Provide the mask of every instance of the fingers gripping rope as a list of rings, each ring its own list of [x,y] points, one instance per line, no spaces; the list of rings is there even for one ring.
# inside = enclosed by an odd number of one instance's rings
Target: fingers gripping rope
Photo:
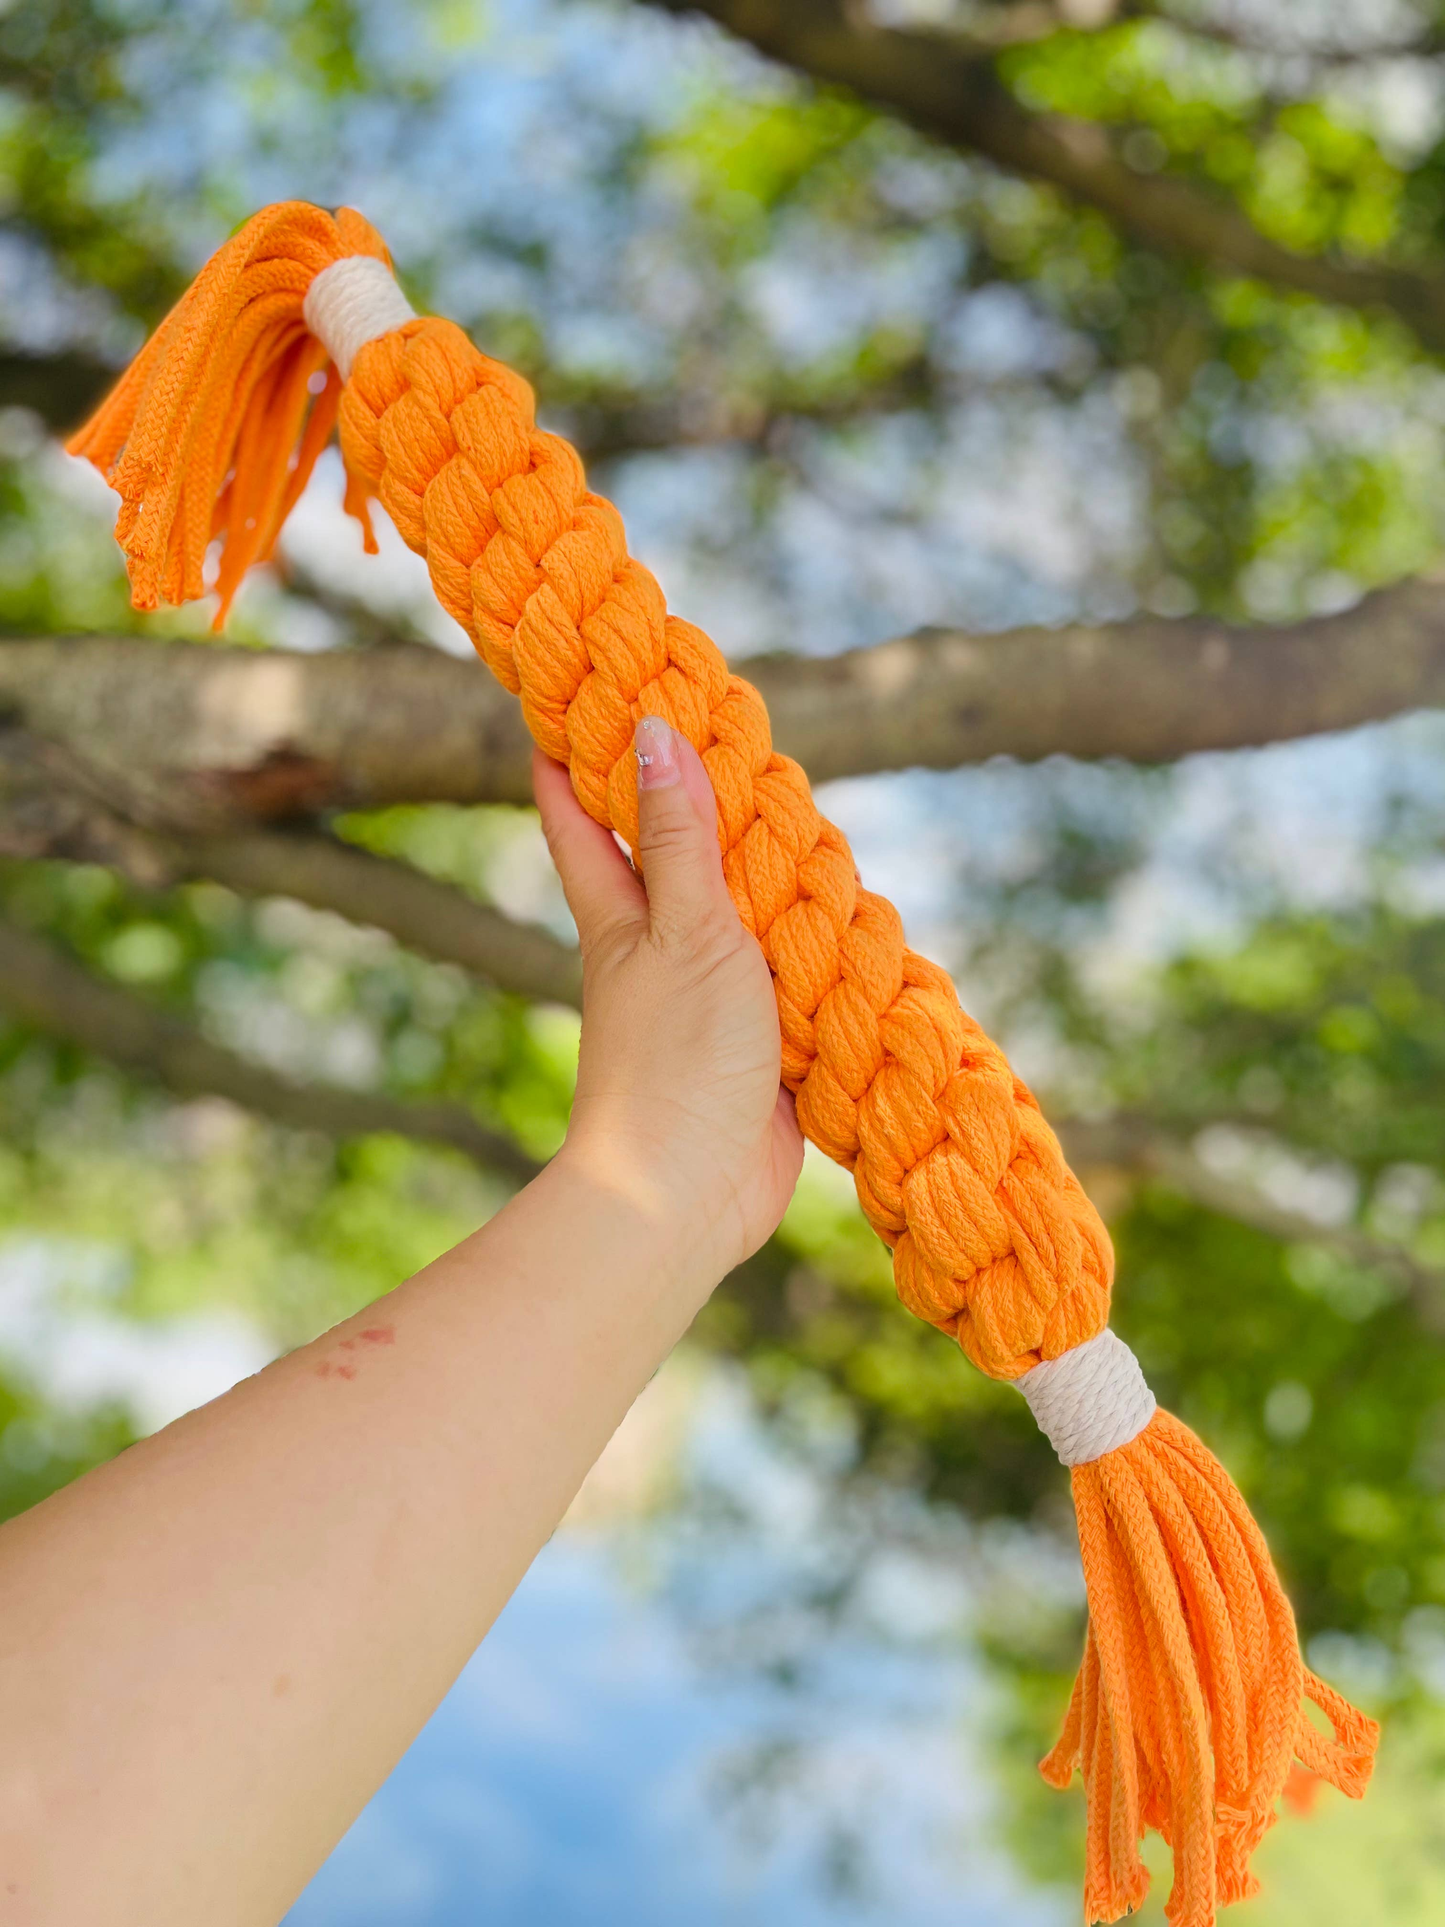
[[[1091,1919],[1115,1920],[1148,1889],[1137,1843],[1151,1825],[1174,1844],[1176,1878],[1167,1913],[1176,1927],[1208,1927],[1217,1904],[1249,1892],[1248,1855],[1270,1823],[1293,1758],[1352,1793],[1364,1788],[1375,1728],[1302,1668],[1291,1613],[1258,1530],[1225,1472],[1187,1428],[1156,1408],[1131,1353],[1106,1330],[1113,1258],[1107,1235],[1030,1093],[959,1003],[947,974],[906,948],[894,907],[861,887],[845,837],[817,813],[803,770],[773,750],[765,705],[704,633],[670,613],[654,577],[630,556],[616,508],[589,490],[575,449],[535,426],[531,388],[444,320],[415,317],[390,274],[385,246],[360,216],[292,203],[265,210],[221,249],[71,447],[106,471],[123,498],[118,526],[138,607],[200,594],[206,544],[220,535],[222,609],[247,565],[266,554],[335,421],[348,474],[348,504],[363,520],[372,495],[427,564],[439,598],[521,704],[536,742],[563,765],[588,812],[636,845],[634,722],[659,713],[692,740],[713,782],[727,886],[774,972],[785,1076],[807,1136],[853,1172],[862,1208],[893,1252],[898,1293],[910,1310],[951,1334],[984,1372],[1017,1383],[1072,1474],[1091,1615],[1085,1656],[1061,1740],[1042,1768],[1059,1785],[1081,1766],[1088,1794],[1087,1905]],[[1306,1697],[1326,1711],[1333,1740],[1304,1718]]]

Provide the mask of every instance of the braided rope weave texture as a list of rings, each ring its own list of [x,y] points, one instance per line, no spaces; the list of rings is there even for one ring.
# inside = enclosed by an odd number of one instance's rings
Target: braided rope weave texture
[[[1012,1074],[1003,1053],[962,1010],[947,974],[906,947],[896,909],[861,886],[845,837],[818,813],[801,767],[773,750],[764,702],[701,630],[669,613],[655,577],[628,553],[620,515],[587,488],[580,456],[564,439],[536,428],[532,390],[520,376],[482,354],[454,323],[427,317],[360,348],[340,404],[340,431],[347,470],[374,491],[408,544],[425,557],[440,601],[468,633],[501,683],[520,696],[530,729],[545,754],[570,767],[576,793],[592,816],[637,843],[633,727],[641,714],[660,714],[694,742],[714,786],[727,884],[742,920],[758,938],[774,975],[783,1041],[783,1074],[807,1137],[853,1171],[863,1211],[893,1251],[897,1290],[910,1311],[950,1332],[983,1371],[1008,1380],[1096,1335],[1106,1324],[1113,1259],[1108,1237],[1026,1086]]]

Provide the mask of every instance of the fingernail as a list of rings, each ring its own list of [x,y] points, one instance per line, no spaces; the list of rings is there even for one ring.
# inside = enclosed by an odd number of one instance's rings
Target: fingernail
[[[681,774],[674,732],[666,721],[659,717],[648,716],[641,719],[636,726],[634,742],[638,766],[638,784],[640,789],[653,789],[677,783]]]

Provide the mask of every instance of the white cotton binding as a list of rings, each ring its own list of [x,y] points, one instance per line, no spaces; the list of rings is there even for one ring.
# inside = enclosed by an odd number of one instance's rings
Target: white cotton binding
[[[359,255],[340,259],[318,273],[310,285],[302,309],[307,328],[323,343],[344,380],[348,379],[355,356],[365,343],[391,332],[416,315],[386,264],[375,257]]]
[[[1014,1381],[1061,1461],[1069,1467],[1089,1463],[1126,1444],[1144,1430],[1157,1407],[1133,1351],[1107,1327],[1097,1335],[1054,1360],[1041,1363]]]

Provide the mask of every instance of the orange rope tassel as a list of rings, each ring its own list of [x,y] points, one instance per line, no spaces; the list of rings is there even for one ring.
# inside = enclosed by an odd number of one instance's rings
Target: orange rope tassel
[[[786,1081],[808,1137],[853,1172],[864,1213],[893,1251],[898,1294],[909,1309],[947,1331],[985,1373],[1018,1383],[1072,1475],[1090,1612],[1085,1656],[1059,1742],[1041,1768],[1060,1787],[1081,1767],[1087,1792],[1086,1914],[1108,1922],[1139,1906],[1149,1886],[1138,1845],[1150,1827],[1172,1844],[1176,1875],[1167,1913],[1174,1927],[1210,1927],[1217,1907],[1255,1891],[1248,1863],[1283,1793],[1320,1778],[1357,1797],[1368,1780],[1379,1729],[1303,1668],[1292,1615],[1261,1534],[1228,1475],[1188,1428],[1156,1408],[1131,1353],[1106,1329],[1114,1260],[1107,1234],[1028,1090],[960,1003],[946,973],[906,948],[896,910],[861,887],[845,837],[817,813],[803,770],[773,750],[765,706],[704,633],[669,613],[654,577],[629,555],[616,508],[587,489],[580,457],[563,438],[537,430],[529,384],[479,351],[453,323],[412,315],[390,275],[386,247],[359,214],[288,202],[257,215],[218,252],[70,448],[106,473],[123,499],[117,526],[138,608],[200,596],[207,547],[221,537],[218,627],[246,567],[265,557],[338,420],[351,509],[364,521],[373,495],[428,566],[439,598],[523,707],[531,731],[595,819],[637,842],[634,724],[659,714],[693,741],[713,781],[727,885],[775,975]],[[1332,1738],[1307,1718],[1306,1701],[1325,1714]]]

